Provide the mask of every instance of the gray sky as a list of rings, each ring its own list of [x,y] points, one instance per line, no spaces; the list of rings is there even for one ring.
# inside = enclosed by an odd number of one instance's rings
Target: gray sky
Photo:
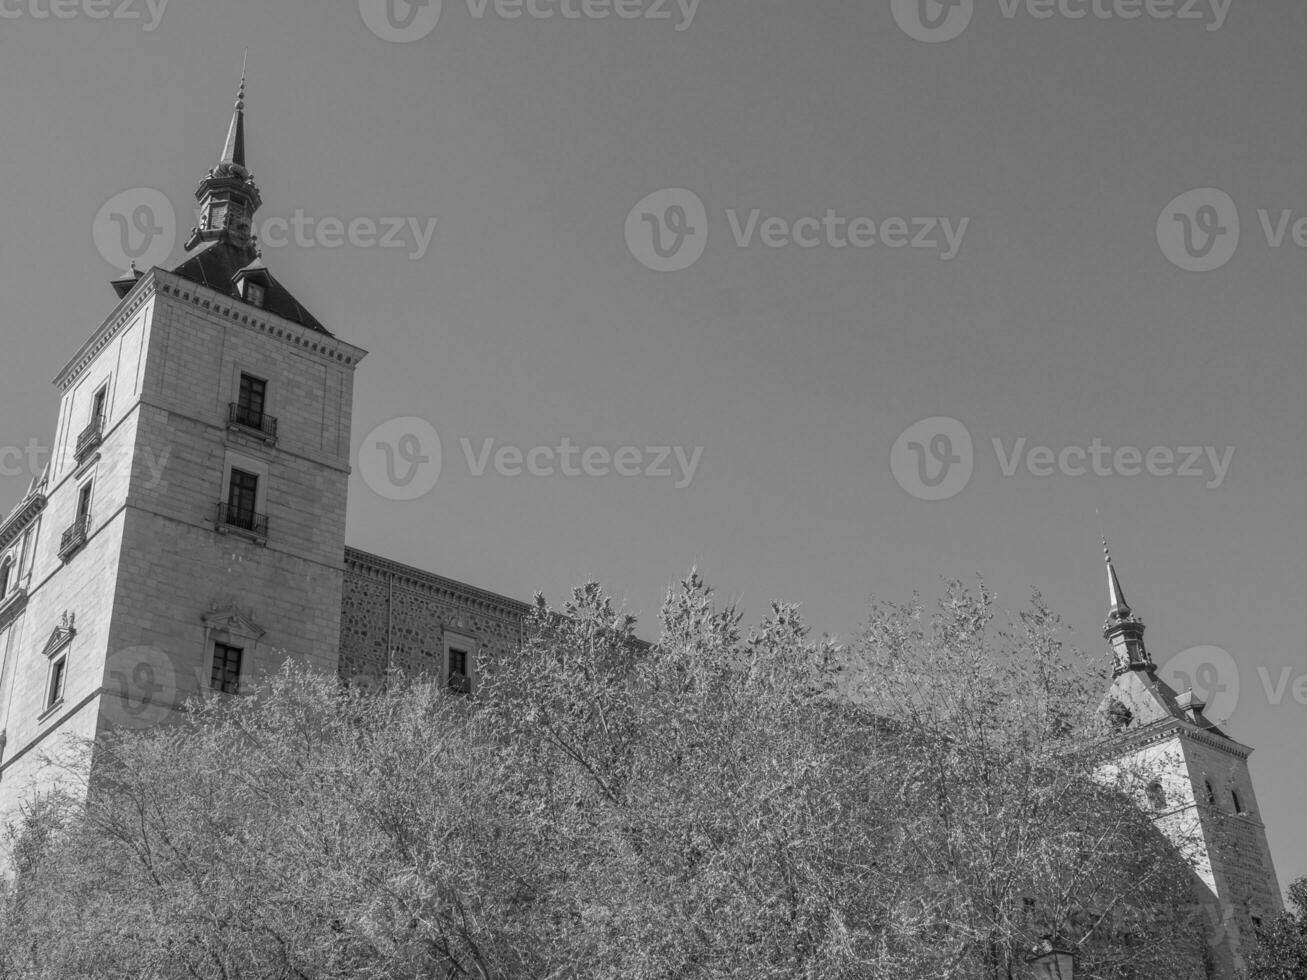
[[[649,633],[664,586],[693,564],[758,617],[772,598],[801,601],[814,628],[847,636],[873,594],[896,599],[980,572],[1014,610],[1037,584],[1084,648],[1098,652],[1106,599],[1098,535],[1105,530],[1157,661],[1201,645],[1230,654],[1185,654],[1186,671],[1214,665],[1232,735],[1257,747],[1253,769],[1282,884],[1307,872],[1307,848],[1294,832],[1307,802],[1301,747],[1306,726],[1303,640],[1305,332],[1306,248],[1303,126],[1301,121],[1307,10],[1298,0],[1144,3],[977,0],[965,30],[947,42],[918,41],[897,23],[889,0],[708,0],[694,7],[623,0],[632,20],[547,0],[514,20],[475,0],[445,0],[438,24],[417,41],[388,42],[380,3],[351,1],[278,3],[114,0],[101,20],[94,0],[67,0],[69,18],[43,17],[50,0],[0,0],[0,119],[5,161],[0,447],[50,440],[57,398],[49,380],[113,306],[103,206],[124,189],[154,188],[173,202],[185,238],[196,181],[218,160],[244,47],[249,46],[248,159],[265,196],[260,219],[301,217],[303,244],[264,244],[270,268],[335,333],[372,351],[357,375],[354,443],[368,452],[351,484],[351,544],[522,598],[597,577],[641,615]],[[393,418],[424,418],[443,442],[439,482],[413,501],[435,470],[396,491],[371,447],[388,438],[401,463],[432,448],[411,422],[368,433]],[[627,217],[648,194],[688,189],[707,211],[686,211],[687,241],[703,255],[680,271],[653,271],[652,221],[672,238],[686,194],[657,197]],[[603,461],[535,454],[536,475],[514,473],[512,452],[560,444],[618,450],[637,476],[599,475]],[[353,243],[339,244],[331,221],[405,219],[399,247],[384,247],[359,224]],[[1,458],[0,508],[13,504],[31,478],[12,452]],[[425,32],[434,9],[396,3],[391,15]],[[968,455],[958,428],[908,427],[935,416],[958,420],[973,442]],[[1220,266],[1200,273],[1179,268],[1186,220],[1192,264]],[[951,258],[939,218],[960,238]]]

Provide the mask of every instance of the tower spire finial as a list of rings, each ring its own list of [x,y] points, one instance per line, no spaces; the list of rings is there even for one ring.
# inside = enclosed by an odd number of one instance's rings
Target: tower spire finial
[[[238,95],[235,102],[233,115],[219,164],[228,164],[245,168],[244,110],[245,106],[248,53],[246,49]]]
[[[244,116],[248,58],[247,50],[233,113],[219,163],[201,181],[196,192],[198,224],[184,248],[189,252],[203,242],[224,240],[249,254],[242,264],[252,259],[251,237],[253,216],[261,204],[261,195],[246,164]]]
[[[1102,536],[1103,550],[1108,579],[1109,599],[1109,611],[1105,622],[1103,636],[1111,643],[1114,660],[1114,673],[1118,675],[1131,670],[1141,670],[1150,671],[1155,669],[1143,640],[1144,624],[1133,612],[1126,600],[1115,568],[1106,537]]]
[[[1109,594],[1109,619],[1120,620],[1130,618],[1132,611],[1127,602],[1111,557],[1108,542],[1104,534],[1102,538],[1105,562],[1107,570]]]

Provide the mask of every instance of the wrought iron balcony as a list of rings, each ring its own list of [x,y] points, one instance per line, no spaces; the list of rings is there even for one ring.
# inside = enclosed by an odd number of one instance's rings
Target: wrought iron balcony
[[[266,439],[275,440],[277,436],[277,419],[263,412],[238,403],[229,403],[229,427],[236,427],[256,433]]]
[[[73,524],[62,533],[60,548],[58,553],[61,560],[65,560],[87,543],[89,523],[89,516],[84,515],[77,518]]]
[[[268,519],[266,515],[257,513],[252,509],[227,502],[219,502],[214,524],[219,532],[236,531],[266,541],[268,528]]]
[[[82,461],[101,444],[103,438],[104,420],[102,416],[96,416],[78,436],[75,447],[75,457],[78,462]]]

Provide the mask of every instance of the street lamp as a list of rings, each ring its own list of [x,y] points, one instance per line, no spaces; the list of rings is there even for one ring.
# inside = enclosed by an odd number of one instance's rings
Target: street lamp
[[[1074,952],[1052,936],[1045,936],[1034,948],[1026,961],[1031,967],[1034,980],[1074,980]]]

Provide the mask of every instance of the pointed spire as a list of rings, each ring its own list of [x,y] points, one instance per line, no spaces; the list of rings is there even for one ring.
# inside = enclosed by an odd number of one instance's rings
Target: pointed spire
[[[196,192],[198,224],[185,245],[186,251],[191,251],[203,243],[222,240],[249,254],[242,264],[254,257],[251,242],[253,216],[261,205],[261,197],[252,175],[246,167],[244,116],[247,73],[244,65],[232,119],[220,161],[200,183]]]
[[[1109,612],[1104,624],[1103,636],[1111,645],[1114,662],[1114,674],[1118,675],[1133,670],[1153,671],[1155,667],[1143,639],[1145,625],[1133,612],[1126,600],[1111,555],[1105,536],[1103,540],[1104,556],[1108,578],[1109,600]]]
[[[219,162],[245,168],[245,158],[244,110],[245,104],[248,50],[246,50],[240,85],[229,130]]]
[[[1132,611],[1126,600],[1116,571],[1111,556],[1107,540],[1105,535],[1102,540],[1108,578],[1109,598],[1109,619],[1121,620],[1131,618]]]

